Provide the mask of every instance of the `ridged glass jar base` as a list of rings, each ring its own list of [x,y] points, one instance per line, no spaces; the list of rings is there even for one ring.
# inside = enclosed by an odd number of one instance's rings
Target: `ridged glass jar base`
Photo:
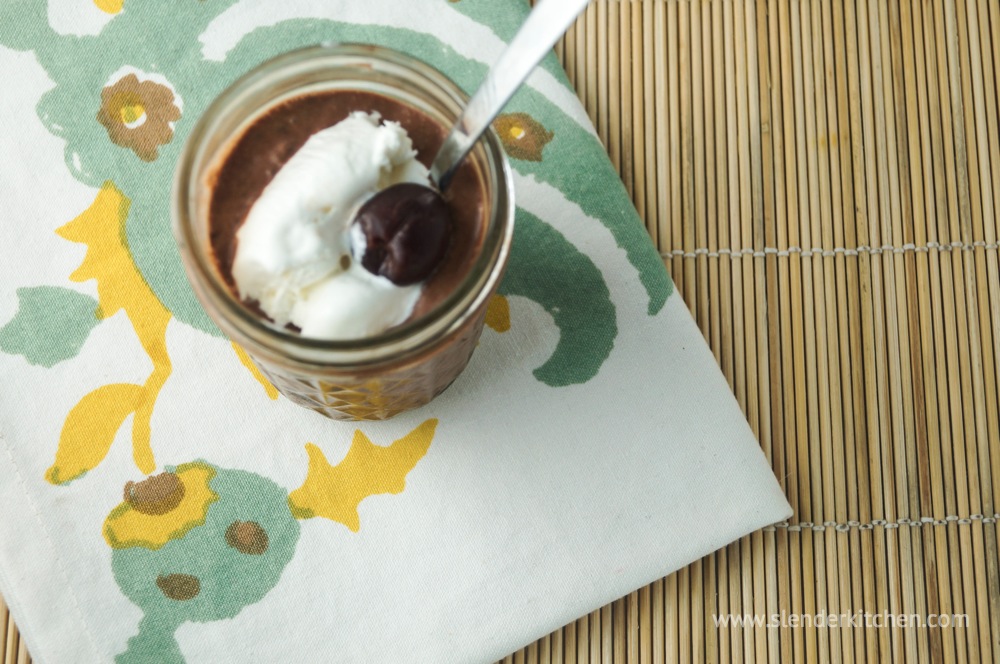
[[[352,375],[332,371],[326,375],[320,370],[306,372],[285,366],[276,366],[260,360],[254,360],[261,371],[282,395],[294,403],[336,420],[385,420],[402,412],[424,406],[450,386],[467,365],[476,347],[483,328],[485,314],[484,310],[436,348],[413,361],[397,366],[386,365],[376,373],[368,372]]]

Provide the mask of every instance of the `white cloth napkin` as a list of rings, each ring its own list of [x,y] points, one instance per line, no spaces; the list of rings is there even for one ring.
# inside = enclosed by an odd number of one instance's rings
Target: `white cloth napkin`
[[[183,277],[169,228],[168,189],[180,146],[207,103],[230,81],[270,55],[321,40],[368,41],[412,52],[472,90],[529,9],[518,0],[312,0],[143,3],[136,0],[15,0],[0,7],[0,209],[0,376],[0,588],[37,662],[107,662],[489,662],[790,512],[763,454],[653,247],[554,57],[536,72],[496,124],[516,170],[517,230],[510,268],[470,367],[432,405],[384,423],[335,423],[277,397],[201,312]],[[124,502],[123,486],[167,472],[138,489]]]

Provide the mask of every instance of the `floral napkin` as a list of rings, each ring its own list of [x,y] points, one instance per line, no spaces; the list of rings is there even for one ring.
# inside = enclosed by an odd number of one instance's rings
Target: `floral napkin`
[[[189,290],[170,231],[168,196],[178,153],[194,122],[223,87],[264,59],[299,46],[330,40],[383,44],[412,53],[472,91],[530,9],[520,0],[48,0],[5,0],[0,7],[0,209],[0,506],[0,588],[37,662],[488,662],[757,528],[789,516],[786,501],[554,57],[549,57],[495,123],[516,174],[516,231],[508,275],[490,307],[487,329],[468,369],[444,395],[423,409],[380,423],[336,423],[285,401],[211,323]]]

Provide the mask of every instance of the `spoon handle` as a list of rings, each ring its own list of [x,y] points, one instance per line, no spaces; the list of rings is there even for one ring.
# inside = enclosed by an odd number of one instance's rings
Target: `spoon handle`
[[[439,150],[430,169],[432,179],[442,191],[446,189],[457,166],[524,81],[586,6],[590,0],[542,0],[531,13],[496,62],[489,70],[484,80]]]

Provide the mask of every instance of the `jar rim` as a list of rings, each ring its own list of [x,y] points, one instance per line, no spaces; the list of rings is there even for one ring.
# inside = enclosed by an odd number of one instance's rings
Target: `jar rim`
[[[377,334],[359,339],[331,340],[302,336],[250,311],[226,284],[211,253],[210,241],[198,237],[197,217],[208,212],[199,209],[198,196],[194,195],[213,158],[225,154],[233,139],[257,117],[293,94],[266,96],[262,104],[247,104],[271,83],[298,72],[322,76],[347,68],[405,77],[457,115],[468,102],[468,96],[453,81],[432,66],[412,56],[387,47],[365,44],[329,42],[290,51],[265,61],[232,83],[210,104],[194,126],[182,150],[174,180],[172,199],[174,233],[188,277],[202,305],[218,314],[209,316],[233,340],[259,353],[304,365],[370,365],[422,351],[461,326],[466,317],[479,309],[497,286],[508,258],[512,238],[514,210],[512,174],[499,139],[492,129],[483,134],[475,149],[482,151],[482,175],[491,203],[479,252],[457,289],[427,313]],[[206,147],[224,121],[232,122],[235,117],[237,125],[214,152]],[[205,236],[209,223],[205,218]]]

